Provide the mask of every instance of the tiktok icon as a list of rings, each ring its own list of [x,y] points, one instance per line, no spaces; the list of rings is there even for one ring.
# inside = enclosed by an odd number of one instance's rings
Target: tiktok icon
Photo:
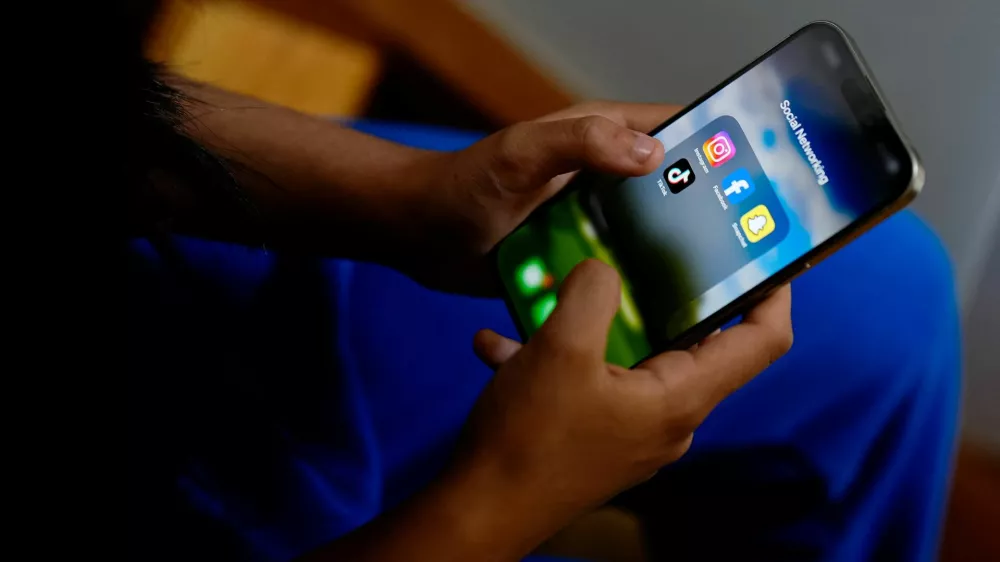
[[[671,192],[677,194],[690,185],[694,183],[695,179],[694,173],[689,163],[686,159],[682,158],[664,170],[664,176]]]

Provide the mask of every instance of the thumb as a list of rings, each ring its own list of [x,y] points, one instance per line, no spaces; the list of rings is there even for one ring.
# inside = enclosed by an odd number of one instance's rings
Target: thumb
[[[545,339],[559,346],[603,358],[606,351],[608,332],[620,305],[621,287],[619,275],[611,266],[594,259],[589,259],[577,265],[560,286],[557,306],[539,331],[545,335]]]
[[[492,181],[501,187],[513,191],[525,191],[539,187],[558,175],[586,168],[615,175],[636,176],[651,173],[662,161],[664,149],[658,141],[644,134],[631,130],[604,117],[592,115],[582,117],[540,122],[527,122],[516,124],[484,140],[472,149],[479,151],[479,164]]]
[[[500,335],[493,331],[484,329],[478,332],[475,336],[473,342],[473,348],[477,356],[488,366],[495,369],[504,363],[521,349],[521,344],[515,341]]]

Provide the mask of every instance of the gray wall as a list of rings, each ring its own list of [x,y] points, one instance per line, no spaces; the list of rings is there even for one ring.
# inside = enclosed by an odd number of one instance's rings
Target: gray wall
[[[1000,240],[994,240],[994,245],[982,279],[975,305],[969,309],[966,321],[965,342],[968,361],[965,401],[965,428],[970,437],[987,444],[995,451],[1000,453],[1000,351],[997,346],[1000,341]]]
[[[792,0],[727,1],[601,0],[463,0],[473,12],[502,30],[529,56],[581,96],[687,104],[806,22],[824,18],[841,24],[855,38],[910,137],[925,161],[929,180],[915,207],[941,235],[954,261],[964,311],[975,311],[997,301],[982,281],[992,250],[995,269],[1000,208],[1000,3],[996,0],[830,0],[807,2]],[[991,411],[1000,410],[1000,372],[996,368],[997,351],[970,346],[967,365],[968,417],[970,431],[1000,441],[1000,426]],[[966,314],[967,334],[980,333],[989,318]],[[992,291],[1000,287],[994,273]]]

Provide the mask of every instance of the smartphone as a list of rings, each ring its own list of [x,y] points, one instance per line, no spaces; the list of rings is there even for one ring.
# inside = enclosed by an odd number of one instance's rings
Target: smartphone
[[[493,252],[509,308],[524,339],[530,338],[556,306],[558,285],[578,262],[595,257],[615,267],[622,278],[621,305],[609,333],[607,361],[629,367],[663,350],[689,347],[761,300],[769,293],[911,201],[923,186],[924,173],[917,156],[901,132],[853,42],[839,26],[817,21],[805,26],[651,132],[665,147],[665,160],[653,174],[627,179],[584,171],[501,242]]]

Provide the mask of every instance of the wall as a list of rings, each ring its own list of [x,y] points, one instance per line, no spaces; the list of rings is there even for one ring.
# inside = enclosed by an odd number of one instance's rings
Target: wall
[[[941,235],[954,261],[963,309],[975,314],[966,314],[966,334],[982,334],[991,316],[976,312],[996,305],[997,277],[983,281],[992,247],[992,271],[996,270],[996,238],[1000,237],[1000,81],[1000,3],[995,0],[853,0],[804,2],[792,0],[670,2],[653,0],[463,0],[471,11],[502,30],[530,57],[584,97],[688,103],[802,25],[818,18],[840,23],[855,38],[929,171],[925,190],[914,206]],[[970,432],[1000,440],[1000,424],[994,412],[1000,410],[1000,371],[996,367],[997,351],[973,345],[970,339],[966,378]]]
[[[989,446],[995,452],[1000,454],[1000,370],[1000,352],[997,347],[1000,336],[1000,240],[995,239],[976,301],[976,305],[967,312],[965,340],[967,363],[964,421],[966,430],[970,437]]]

